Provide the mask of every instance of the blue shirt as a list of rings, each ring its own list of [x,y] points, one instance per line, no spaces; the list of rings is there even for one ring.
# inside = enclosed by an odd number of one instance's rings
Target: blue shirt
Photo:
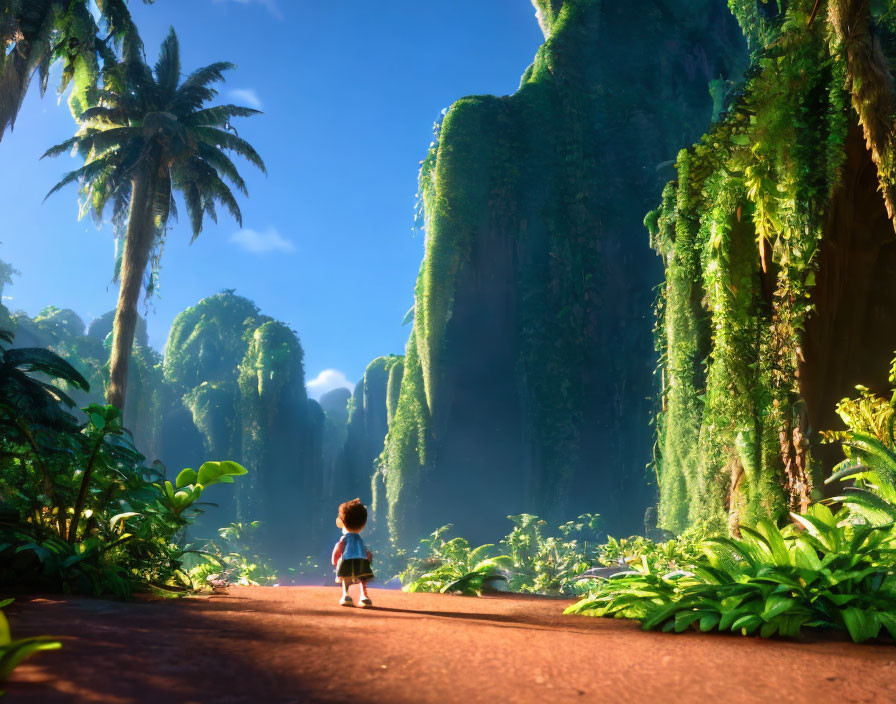
[[[367,559],[367,549],[360,535],[356,533],[346,532],[340,541],[345,543],[342,555],[342,559],[346,560],[353,559]]]

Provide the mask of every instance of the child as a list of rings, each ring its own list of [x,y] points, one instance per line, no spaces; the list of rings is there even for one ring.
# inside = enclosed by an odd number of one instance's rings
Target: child
[[[372,553],[366,548],[360,534],[367,522],[367,509],[357,498],[339,506],[336,524],[343,532],[343,536],[334,547],[332,555],[332,563],[336,568],[336,581],[342,583],[343,592],[339,604],[345,606],[352,606],[353,602],[348,590],[352,584],[359,583],[361,592],[360,607],[372,607],[372,602],[367,593],[366,582],[374,578],[371,568]]]

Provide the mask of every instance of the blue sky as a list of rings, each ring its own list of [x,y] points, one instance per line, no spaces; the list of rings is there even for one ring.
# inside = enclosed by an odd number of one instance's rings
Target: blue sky
[[[203,297],[229,287],[255,301],[264,312],[293,326],[305,348],[307,377],[326,379],[311,390],[315,395],[342,378],[357,381],[369,361],[382,354],[402,353],[410,330],[400,322],[413,300],[413,288],[423,249],[422,236],[411,231],[418,164],[430,143],[433,123],[442,109],[466,94],[511,94],[542,40],[530,0],[347,0],[338,3],[315,0],[158,0],[150,6],[130,0],[151,61],[171,24],[181,40],[184,73],[217,60],[231,60],[238,68],[230,73],[218,99],[258,107],[266,114],[238,122],[239,134],[253,143],[267,163],[268,177],[241,163],[251,197],[242,200],[244,231],[222,213],[217,226],[209,222],[198,240],[190,246],[187,218],[170,230],[162,262],[160,294],[149,304],[148,325],[151,344],[161,350],[174,316]],[[88,217],[78,223],[77,189],[73,186],[40,204],[51,185],[79,162],[68,157],[37,161],[46,148],[71,136],[74,126],[65,104],[57,105],[55,93],[41,100],[35,86],[27,98],[14,131],[0,141],[0,161],[7,166],[0,196],[0,256],[23,274],[4,293],[7,307],[34,315],[48,304],[75,309],[86,322],[114,307],[118,287],[112,284],[113,243],[110,227],[98,229]]]

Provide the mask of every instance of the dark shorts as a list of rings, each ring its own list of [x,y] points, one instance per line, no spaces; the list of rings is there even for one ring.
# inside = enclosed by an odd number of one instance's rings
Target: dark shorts
[[[340,559],[337,565],[336,574],[336,582],[344,581],[348,584],[371,581],[374,577],[369,560],[364,558],[358,558],[356,559]]]

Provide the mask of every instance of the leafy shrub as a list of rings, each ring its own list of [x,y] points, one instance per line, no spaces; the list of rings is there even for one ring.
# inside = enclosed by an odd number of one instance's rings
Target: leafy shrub
[[[452,526],[443,526],[422,541],[399,578],[407,592],[434,591],[479,594],[485,589],[495,589],[506,583],[503,589],[515,592],[543,594],[575,593],[587,570],[595,564],[598,545],[598,515],[587,514],[559,526],[553,536],[545,531],[546,522],[533,515],[521,514],[507,517],[514,523],[513,529],[498,545],[488,544],[473,548],[465,538],[445,539]]]
[[[278,579],[277,573],[266,558],[258,554],[255,536],[261,524],[258,520],[247,523],[237,522],[218,529],[219,539],[198,542],[188,546],[185,563],[190,579],[196,588],[207,586],[218,588],[230,585],[249,586],[267,586],[277,583]]]
[[[853,485],[833,500],[842,502],[863,520],[879,526],[896,522],[896,436],[893,431],[896,424],[896,359],[893,359],[889,374],[889,380],[894,389],[889,399],[876,395],[863,386],[856,386],[861,395],[855,399],[842,399],[837,406],[837,412],[848,429],[844,431],[829,431],[822,434],[827,442],[840,442],[846,459],[837,466],[827,482],[853,480]]]
[[[850,431],[842,443],[847,459],[840,463],[826,483],[838,480],[854,479],[854,485],[843,490],[843,494],[833,499],[847,505],[854,513],[873,525],[887,525],[896,522],[896,452],[875,436]]]
[[[509,587],[511,591],[540,594],[561,594],[574,592],[577,584],[592,566],[597,558],[599,541],[598,532],[599,516],[592,514],[585,514],[558,527],[556,535],[545,534],[545,521],[529,514],[523,514],[508,517],[514,524],[512,531],[502,540],[501,545],[512,559]],[[592,549],[592,557],[589,559],[589,541]]]
[[[671,571],[692,563],[702,554],[701,544],[708,536],[706,524],[701,523],[689,529],[679,536],[663,542],[657,542],[642,536],[634,536],[624,539],[608,538],[606,543],[599,545],[597,559],[600,564],[608,567],[637,565],[653,571]]]
[[[12,640],[9,623],[1,610],[0,612],[0,681],[4,680],[20,663],[38,652],[57,649],[61,647],[61,643],[44,636]],[[0,609],[4,608],[13,602],[12,598],[0,601]]]
[[[671,573],[639,564],[636,570],[603,580],[595,592],[567,609],[568,613],[641,619],[644,628],[679,632],[695,627],[702,631],[719,630],[748,634],[798,636],[803,628],[845,629],[857,643],[877,636],[883,627],[896,638],[896,580],[893,569],[896,547],[891,533],[883,527],[851,523],[846,509],[835,516],[825,505],[815,504],[805,516],[791,514],[795,523],[780,529],[769,521],[760,522],[755,528],[742,527],[743,539],[709,538],[703,542],[703,555]]]
[[[234,462],[207,462],[197,471],[184,469],[173,483],[166,480],[162,466],[147,467],[121,422],[121,412],[114,407],[93,404],[83,409],[83,422],[69,412],[75,404],[53,381],[87,392],[89,385],[74,368],[51,351],[30,349],[0,349],[0,586],[42,590],[59,590],[126,595],[141,584],[174,591],[192,589],[192,582],[182,570],[184,530],[202,510],[198,502],[207,485],[230,482],[247,471]],[[0,339],[11,344],[12,335],[1,333]]]
[[[467,540],[459,537],[448,540],[444,536],[452,529],[450,524],[437,529],[429,536],[423,539],[407,567],[399,576],[405,592],[426,592],[459,593],[467,595],[480,595],[485,588],[493,587],[496,582],[507,580],[506,570],[512,560],[507,556],[493,556],[494,544],[487,544],[472,549]]]

